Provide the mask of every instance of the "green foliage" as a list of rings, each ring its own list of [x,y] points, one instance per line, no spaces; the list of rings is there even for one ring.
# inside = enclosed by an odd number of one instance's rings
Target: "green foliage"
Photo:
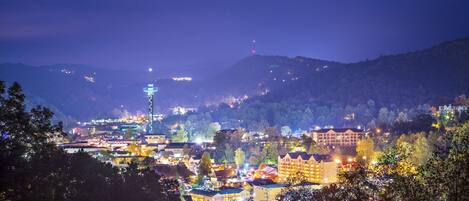
[[[281,134],[279,130],[275,127],[267,127],[269,128],[265,128],[264,131],[264,135],[268,136],[270,138],[274,138],[281,137]]]
[[[307,179],[304,174],[303,174],[300,172],[295,172],[295,173],[287,178],[287,183],[290,185],[297,185],[299,184],[307,181]]]
[[[291,187],[283,189],[276,197],[275,200],[278,201],[309,201],[318,200],[316,194],[312,189],[304,187],[298,187],[294,188],[292,187]]]
[[[421,201],[432,200],[427,191],[424,185],[417,181],[414,175],[407,176],[395,176],[390,184],[386,186],[384,191],[380,194],[381,200],[410,200]]]
[[[374,143],[373,139],[369,138],[367,138],[365,139],[359,140],[357,143],[356,150],[358,159],[361,160],[371,160],[373,159],[375,154],[374,148]]]
[[[430,158],[433,151],[433,147],[427,139],[424,133],[418,133],[416,137],[416,139],[414,143],[414,152],[412,153],[412,157],[411,159],[414,165],[420,166],[426,163]]]
[[[281,129],[281,135],[284,136],[291,136],[292,132],[291,128],[288,126],[282,126]]]
[[[277,164],[278,160],[278,154],[279,156],[278,149],[278,142],[274,141],[270,141],[265,144],[259,157],[258,156],[258,160],[257,164],[259,165],[263,163],[266,164],[273,164],[273,165]]]
[[[469,134],[469,123],[465,123],[465,124],[457,129],[453,134],[451,142],[451,148],[448,156],[443,166],[446,167],[445,171],[439,176],[445,178],[446,178],[444,185],[448,186],[447,196],[449,200],[469,200]]]
[[[422,114],[418,115],[410,121],[396,121],[393,125],[392,130],[394,133],[401,134],[406,133],[425,132],[429,132],[435,130],[432,126],[436,121],[431,115],[425,114]]]
[[[212,131],[218,129],[216,128],[210,128],[210,124],[212,123],[212,118],[210,114],[210,113],[205,112],[201,112],[199,113],[192,113],[188,115],[184,123],[183,123],[185,130],[187,133],[188,139],[189,141],[193,141],[198,138],[211,140],[210,136],[207,136],[215,133]],[[209,135],[208,131],[212,132]],[[211,125],[214,126],[218,126],[216,125]],[[213,130],[208,130],[211,129]]]
[[[183,149],[183,155],[186,157],[188,157],[190,153],[191,149],[189,148],[188,144],[184,144]]]
[[[367,171],[363,168],[360,168],[354,171],[348,172],[342,174],[338,183],[325,186],[320,190],[317,191],[309,190],[305,188],[289,188],[277,196],[277,200],[287,200],[291,201],[300,200],[311,200],[334,201],[350,200],[351,201],[371,200],[377,197],[378,187],[369,180]]]
[[[224,154],[225,163],[233,163],[234,161],[234,153],[233,149],[232,149],[230,144],[226,143],[225,145]]]
[[[216,147],[214,154],[215,160],[217,162],[223,162],[223,161],[225,158],[225,154],[223,150],[224,150],[226,145],[229,141],[229,136],[222,134],[224,133],[219,132],[217,134],[216,132],[214,139],[214,143]]]
[[[388,108],[384,107],[383,107],[379,110],[378,117],[378,121],[383,124],[387,125],[391,125],[395,120],[396,119],[396,115],[395,115],[394,111],[389,111]]]
[[[188,134],[184,128],[184,126],[183,125],[179,125],[177,130],[176,135],[173,136],[172,141],[175,142],[187,142],[189,140],[188,135]]]
[[[445,134],[451,136],[448,140],[450,144],[447,156],[441,155],[436,152],[432,156],[425,152],[432,149],[424,134],[420,133],[405,137],[401,137],[398,141],[396,152],[399,156],[396,165],[401,165],[400,161],[410,160],[417,169],[406,174],[398,173],[392,175],[393,181],[387,186],[383,197],[388,199],[399,200],[465,200],[469,199],[469,169],[467,164],[469,164],[469,122],[457,128],[454,132]],[[401,159],[402,155],[410,159]]]
[[[308,152],[311,154],[328,154],[330,153],[330,149],[327,146],[323,145],[317,144],[313,141],[311,144],[310,148]]]
[[[370,173],[367,169],[363,167],[359,167],[357,170],[346,172],[340,175],[339,180],[340,180],[338,185],[340,185],[342,189],[343,196],[347,200],[368,200],[374,197],[378,187],[374,183],[369,180]]]
[[[340,175],[338,183],[326,186],[318,191],[307,191],[300,189],[295,189],[291,188],[281,193],[276,200],[302,200],[302,197],[308,197],[309,200],[324,200],[328,201],[351,200],[357,201],[362,200],[392,200],[400,201],[413,200],[417,201],[438,200],[469,200],[469,122],[458,127],[455,131],[444,133],[449,136],[438,142],[444,144],[449,143],[449,146],[441,146],[448,148],[447,155],[443,155],[436,152],[432,155],[426,152],[436,151],[430,147],[433,147],[424,133],[419,133],[401,136],[397,141],[395,146],[387,148],[380,157],[376,166],[370,169],[364,166],[359,166],[356,170],[345,172]]]
[[[211,172],[212,165],[210,155],[208,152],[204,152],[200,161],[198,172],[199,176],[208,176]]]
[[[287,140],[285,140],[283,145],[281,145],[285,150],[287,152],[293,152],[295,151],[299,148],[303,150],[303,151],[306,150],[303,145],[301,139],[299,139],[295,137],[292,137]],[[287,154],[285,153],[280,153],[283,154]]]
[[[244,151],[240,148],[238,148],[237,150],[236,148],[235,155],[235,162],[238,167],[242,167],[244,165],[245,159],[245,155]]]
[[[302,141],[302,145],[305,150],[310,150],[310,148],[316,144],[312,139],[312,138],[305,135],[302,135],[301,137]]]
[[[205,138],[207,140],[212,141],[215,135],[215,133],[221,129],[221,125],[217,122],[213,122],[209,124],[208,127]]]
[[[415,133],[417,134],[401,135],[398,139],[396,143],[396,147],[402,161],[403,160],[407,160],[415,166],[420,166],[426,163],[427,160],[431,157],[433,150],[433,146],[428,140],[425,133]]]

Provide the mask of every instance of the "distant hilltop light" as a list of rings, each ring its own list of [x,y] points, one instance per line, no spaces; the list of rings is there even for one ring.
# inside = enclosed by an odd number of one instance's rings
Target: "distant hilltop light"
[[[61,72],[68,75],[73,73],[74,71],[66,69],[61,69]]]
[[[172,80],[177,81],[192,81],[192,77],[172,77]]]
[[[252,44],[251,53],[252,55],[256,55],[257,52],[256,47],[256,40],[252,40]]]
[[[170,108],[174,116],[175,115],[183,115],[189,112],[193,112],[197,111],[197,108],[186,107],[180,106],[175,106],[177,107]]]
[[[148,72],[152,72],[153,70],[154,69],[150,67],[149,69],[148,67]]]
[[[94,83],[95,83],[95,78],[93,76],[89,75],[85,75],[84,78],[87,82]]]

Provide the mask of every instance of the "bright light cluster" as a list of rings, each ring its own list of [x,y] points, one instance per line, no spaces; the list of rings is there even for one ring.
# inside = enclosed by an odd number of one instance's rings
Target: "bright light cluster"
[[[84,78],[87,82],[94,83],[95,83],[95,78],[92,76],[84,76]]]
[[[172,80],[177,81],[192,81],[192,77],[172,77]]]

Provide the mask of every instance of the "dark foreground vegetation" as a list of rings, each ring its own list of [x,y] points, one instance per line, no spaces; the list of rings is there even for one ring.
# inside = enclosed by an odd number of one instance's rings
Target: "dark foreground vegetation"
[[[360,161],[361,165],[354,171],[346,172],[341,175],[339,183],[324,187],[320,190],[313,190],[304,188],[288,189],[278,196],[276,200],[297,201],[315,200],[336,201],[347,200],[351,201],[368,200],[394,200],[403,201],[452,200],[456,201],[469,200],[469,121],[448,131],[441,133],[426,133],[404,134],[385,150],[377,154],[377,161]]]
[[[53,113],[45,107],[36,107],[27,112],[25,106],[25,97],[19,84],[15,83],[7,90],[3,82],[0,83],[0,201],[42,201],[67,201],[78,200],[121,201],[137,200],[141,201],[150,200],[178,200],[178,196],[173,193],[177,191],[177,182],[173,180],[165,180],[152,171],[145,169],[140,169],[132,165],[124,170],[119,170],[108,164],[102,163],[85,153],[67,154],[56,147],[51,139],[62,136],[61,124],[54,125],[51,121]]]

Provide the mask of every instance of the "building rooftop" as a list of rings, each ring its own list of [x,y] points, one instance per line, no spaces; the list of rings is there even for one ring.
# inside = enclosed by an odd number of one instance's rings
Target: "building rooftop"
[[[305,152],[289,152],[291,153],[287,153],[292,159],[296,159],[299,157],[300,157],[304,160],[308,160],[312,157],[317,161],[331,161],[331,157],[330,155],[320,154],[309,154]],[[287,155],[285,154],[286,155],[282,155],[279,157],[283,158]]]
[[[325,133],[331,130],[335,132],[341,133],[347,131],[347,130],[351,130],[353,132],[363,132],[363,130],[362,129],[352,128],[331,128],[329,129],[325,129],[313,130],[313,132],[321,133]]]
[[[253,181],[249,182],[248,183],[254,186],[260,186],[270,184],[275,184],[275,182],[274,182],[270,179],[254,179]]]
[[[163,134],[151,133],[153,134],[146,134],[143,136],[163,136],[163,137],[167,135]]]
[[[125,154],[130,154],[130,152],[128,151],[112,151],[109,153],[114,154],[122,154],[120,155]]]
[[[210,197],[212,197],[218,194],[223,194],[221,195],[230,194],[237,194],[242,192],[243,190],[244,189],[234,188],[224,188],[226,189],[214,190],[196,189],[191,190],[190,193],[193,194],[202,195]]]
[[[321,185],[321,184],[313,182],[303,182],[294,186],[308,186],[317,185]]]
[[[134,140],[122,139],[107,139],[104,141],[108,142],[112,142],[125,143],[135,143],[139,142],[138,140]]]
[[[194,143],[172,143],[168,144],[165,148],[166,149],[179,149],[177,148],[181,149],[185,146],[183,145],[188,145],[186,146],[190,147],[194,145]]]
[[[217,131],[223,133],[230,132],[235,132],[238,130],[236,129],[224,129]]]
[[[162,144],[164,143],[158,144],[160,143],[149,143],[145,145],[148,146],[152,146],[157,147]]]
[[[65,145],[60,145],[61,148],[66,149],[94,149],[92,148],[99,149],[105,149],[105,147],[101,147],[89,145],[67,145],[63,144]]]
[[[238,131],[237,129],[223,129],[218,131],[215,133],[220,133],[226,135],[231,135],[239,132]]]
[[[196,154],[198,155],[195,155],[191,157],[193,161],[194,160],[201,160],[202,156],[201,154]]]
[[[235,188],[226,188],[228,189],[223,189],[218,192],[221,194],[235,194],[240,193],[244,190],[243,189]]]
[[[236,175],[236,171],[233,169],[223,169],[225,170],[214,171],[216,177],[221,179],[225,178],[229,178],[237,176]]]
[[[216,195],[217,193],[218,195],[218,191],[210,190],[196,189],[194,189],[189,192],[192,194],[203,195],[205,196],[212,197]]]
[[[262,187],[267,188],[282,188],[288,186],[287,184],[282,184],[277,183],[273,184],[261,185]]]

